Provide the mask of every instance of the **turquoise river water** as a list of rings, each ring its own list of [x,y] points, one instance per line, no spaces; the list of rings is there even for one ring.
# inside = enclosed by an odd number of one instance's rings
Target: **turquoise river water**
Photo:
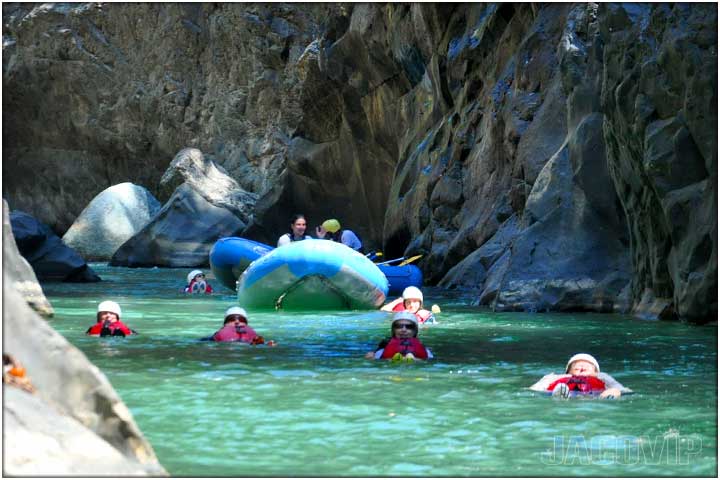
[[[617,315],[493,313],[468,306],[469,301],[428,289],[426,302],[441,305],[440,324],[421,330],[422,341],[435,352],[436,360],[408,365],[366,360],[362,356],[389,332],[389,315],[378,311],[286,312],[250,312],[250,324],[260,334],[279,343],[276,348],[197,341],[219,329],[225,308],[235,303],[235,294],[214,281],[217,294],[191,297],[180,293],[187,271],[176,269],[131,269],[92,264],[104,281],[96,284],[46,284],[42,285],[57,314],[51,324],[102,369],[131,411],[165,468],[174,476],[644,476],[717,476],[717,326],[693,326],[675,322],[650,322]],[[546,373],[562,371],[568,358],[576,352],[592,353],[603,369],[636,393],[617,400],[557,400],[526,389]],[[99,339],[83,335],[94,320],[96,304],[106,298],[120,302],[125,322],[141,334],[135,337]]]

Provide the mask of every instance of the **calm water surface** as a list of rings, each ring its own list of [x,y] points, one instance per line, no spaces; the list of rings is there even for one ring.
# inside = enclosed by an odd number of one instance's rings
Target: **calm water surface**
[[[236,301],[234,294],[210,278],[218,294],[193,298],[179,293],[188,270],[120,268],[92,265],[105,281],[97,284],[48,284],[42,285],[57,314],[51,324],[101,368],[133,414],[167,471],[176,476],[717,476],[717,327],[642,321],[618,315],[493,313],[468,307],[466,301],[430,294],[427,304],[438,303],[443,309],[439,325],[421,331],[421,337],[438,360],[404,366],[365,360],[362,355],[389,333],[389,315],[379,312],[250,312],[250,326],[279,345],[273,348],[196,341],[220,328],[225,309]],[[582,350],[597,356],[602,369],[637,393],[614,401],[578,400],[562,401],[533,393],[526,388],[548,372],[561,372],[569,356]],[[86,337],[83,332],[94,322],[96,303],[109,298],[121,303],[124,322],[141,333],[137,337],[101,339]]]

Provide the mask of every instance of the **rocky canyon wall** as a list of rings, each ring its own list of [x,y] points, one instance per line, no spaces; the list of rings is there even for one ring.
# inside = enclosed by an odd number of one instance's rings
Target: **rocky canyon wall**
[[[129,181],[146,187],[164,203],[169,197],[159,180],[175,154],[185,147],[198,148],[258,199],[245,236],[273,244],[295,211],[303,211],[313,224],[333,216],[390,256],[424,254],[420,264],[429,283],[473,291],[478,303],[499,309],[629,311],[653,317],[715,319],[717,311],[717,6],[713,4],[163,4],[3,4],[3,194],[12,208],[28,211],[62,234],[94,195],[113,184]]]

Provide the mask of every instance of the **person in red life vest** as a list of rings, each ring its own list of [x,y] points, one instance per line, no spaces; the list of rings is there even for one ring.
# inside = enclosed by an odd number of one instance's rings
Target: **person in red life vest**
[[[423,294],[416,286],[409,286],[404,289],[401,297],[381,307],[381,310],[390,312],[407,311],[415,314],[417,321],[421,324],[435,324],[437,321],[432,311],[423,309]],[[433,310],[440,308],[433,304]]]
[[[608,374],[600,371],[599,363],[593,356],[585,353],[579,353],[571,357],[567,363],[565,374],[558,375],[553,373],[547,375],[530,387],[531,390],[550,393],[555,397],[567,398],[579,395],[595,395],[601,398],[618,398],[623,394],[633,393],[631,389],[625,387]]]
[[[381,341],[376,350],[368,353],[364,356],[368,359],[386,359],[412,361],[416,359],[432,359],[433,355],[431,351],[423,345],[417,337],[418,333],[418,322],[416,316],[410,312],[397,312],[393,317],[393,321],[391,327],[391,338]]]
[[[265,344],[264,338],[256,333],[254,329],[248,326],[247,312],[241,307],[234,306],[226,309],[223,327],[211,336],[201,339],[204,341],[229,342],[241,342],[253,345]],[[267,346],[276,346],[275,342],[271,340],[267,342]]]
[[[207,283],[205,275],[201,270],[194,270],[189,273],[187,277],[188,285],[184,289],[184,293],[205,293],[209,294],[213,292],[213,290],[209,283]]]
[[[87,335],[104,337],[107,336],[121,336],[123,337],[134,334],[138,333],[131,329],[120,320],[121,312],[121,308],[116,302],[110,301],[102,301],[97,308],[97,312],[96,323],[86,331]]]

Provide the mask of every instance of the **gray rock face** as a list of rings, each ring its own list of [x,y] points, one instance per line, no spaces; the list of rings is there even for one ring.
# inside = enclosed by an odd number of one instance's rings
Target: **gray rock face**
[[[147,476],[159,474],[158,470],[150,470],[138,463],[122,455],[118,450],[73,418],[59,413],[51,406],[37,397],[17,388],[7,387],[4,391],[3,434],[4,452],[3,471],[10,476]]]
[[[244,223],[248,223],[251,218],[253,209],[257,200],[257,195],[246,191],[221,167],[217,166],[213,161],[206,159],[200,150],[192,148],[186,148],[177,153],[177,154],[160,180],[160,184],[163,189],[173,192],[182,184],[186,184],[201,195],[210,203],[218,207],[224,208],[232,212]]]
[[[507,243],[496,261],[474,274],[466,263],[442,284],[470,286],[468,278],[490,280],[497,292],[484,283],[470,285],[492,304],[515,308],[609,308],[653,315],[646,306],[665,304],[664,315],[702,321],[717,312],[717,6],[710,4],[470,4],[81,4],[4,4],[3,100],[6,195],[11,204],[29,211],[62,232],[95,192],[115,177],[158,187],[151,190],[162,200],[182,181],[175,173],[160,187],[166,159],[183,147],[197,148],[258,200],[243,236],[273,244],[294,212],[306,213],[311,226],[331,216],[360,234],[368,248],[381,247],[389,257],[423,253],[420,265],[429,284],[438,282],[493,238],[508,218],[516,217],[520,245],[552,246],[553,234],[566,246],[593,253],[592,244],[605,248],[577,267],[546,257],[547,267],[524,275],[519,271],[529,258]],[[559,154],[564,159],[552,168],[572,190],[558,196],[535,185],[547,163]],[[551,278],[569,291],[548,297],[541,292]],[[629,275],[631,284],[613,302],[609,299]],[[484,275],[505,265],[508,276]],[[629,255],[631,271],[617,269]],[[551,213],[553,198],[564,203]],[[513,281],[505,302],[497,302]],[[451,280],[462,269],[465,280]]]
[[[645,305],[667,304],[666,315],[713,322],[717,317],[717,4],[646,5],[603,4],[600,9],[603,20],[597,35],[607,41],[603,51],[604,86],[601,99],[605,116],[604,133],[609,152],[609,171],[627,216],[634,272],[632,294],[636,312],[643,314]]]
[[[117,249],[122,244],[142,229],[160,209],[160,204],[147,189],[127,182],[110,187],[98,194],[82,212],[62,238],[64,243],[75,250],[89,261],[109,260]]]
[[[182,184],[149,224],[124,244],[114,253],[109,265],[118,266],[141,267],[161,266],[170,267],[186,267],[209,266],[209,250],[219,238],[238,235],[247,226],[235,214],[226,208],[218,207],[210,203],[200,194],[187,184]]]
[[[114,474],[167,475],[159,464],[153,450],[136,425],[130,412],[120,399],[104,375],[84,355],[31,310],[21,296],[12,286],[12,278],[3,270],[3,352],[10,354],[23,364],[37,392],[29,398],[22,392],[9,392],[13,387],[3,387],[5,396],[3,406],[5,444],[3,463],[4,469],[22,475]],[[106,470],[98,462],[105,459],[98,452],[108,452]],[[38,453],[50,451],[48,458]]]
[[[19,252],[31,265],[38,279],[42,281],[95,282],[101,280],[78,253],[64,244],[60,238],[52,232],[50,228],[24,212],[14,211],[10,213],[10,221]]]
[[[43,291],[32,268],[25,258],[23,258],[18,250],[13,234],[10,222],[10,217],[9,208],[6,201],[3,198],[3,238],[3,269],[6,274],[6,281],[10,282],[12,287],[19,292],[31,308],[44,317],[52,317],[54,314],[54,310],[45,296]]]

